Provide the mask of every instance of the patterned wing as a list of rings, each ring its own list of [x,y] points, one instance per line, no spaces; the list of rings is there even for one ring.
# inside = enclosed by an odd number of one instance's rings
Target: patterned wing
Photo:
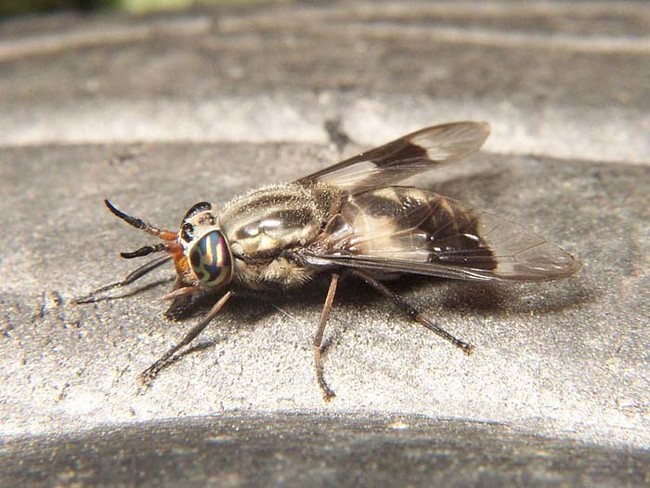
[[[400,187],[386,187],[347,197],[339,213],[328,224],[318,240],[304,250],[304,259],[315,267],[336,265],[385,272],[411,273],[470,280],[495,280],[542,281],[566,277],[576,272],[581,267],[577,260],[560,248],[508,221],[490,213],[474,210],[454,200],[416,188]]]
[[[353,193],[397,183],[412,176],[432,169],[437,165],[458,160],[474,152],[480,148],[491,131],[489,124],[481,122],[458,122],[426,128],[410,134],[377,148],[365,152],[325,169],[298,180],[299,184],[308,185],[319,183],[326,183],[348,193]]]

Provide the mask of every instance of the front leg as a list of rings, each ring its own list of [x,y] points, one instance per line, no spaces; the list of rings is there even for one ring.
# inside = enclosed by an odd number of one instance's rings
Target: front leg
[[[73,298],[71,302],[75,305],[93,303],[104,299],[96,296],[102,293],[117,288],[124,287],[134,282],[172,259],[172,256],[163,256],[144,264],[126,276],[123,280],[106,285],[103,286],[95,290],[84,296]]]
[[[189,345],[208,325],[226,303],[235,293],[229,290],[218,300],[207,314],[183,337],[181,341],[172,347],[147,369],[141,373],[140,378],[142,384],[149,387],[160,371],[172,363],[176,352],[185,346]]]
[[[199,287],[188,285],[182,281],[181,277],[177,277],[170,293],[162,297],[163,300],[172,300],[169,306],[164,314],[167,319],[176,321],[187,317],[192,312],[194,304],[202,297],[206,295]]]

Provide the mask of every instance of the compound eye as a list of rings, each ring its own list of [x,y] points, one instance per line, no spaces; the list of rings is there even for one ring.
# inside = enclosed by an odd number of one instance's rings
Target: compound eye
[[[220,231],[214,230],[204,235],[193,245],[189,251],[189,260],[191,268],[198,279],[203,285],[210,287],[221,286],[230,282],[233,272],[233,263],[231,252],[227,241]]]

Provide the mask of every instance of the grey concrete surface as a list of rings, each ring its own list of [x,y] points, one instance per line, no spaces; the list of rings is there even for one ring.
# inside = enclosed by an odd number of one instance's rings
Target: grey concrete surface
[[[284,313],[266,305],[248,302],[232,304],[201,339],[211,348],[188,356],[161,375],[149,391],[139,392],[135,377],[193,323],[168,323],[162,316],[166,304],[158,300],[171,285],[146,286],[174,276],[170,266],[132,289],[111,294],[127,298],[82,306],[71,306],[70,299],[126,275],[137,263],[121,260],[117,252],[137,248],[151,240],[110,215],[101,202],[107,196],[126,210],[160,225],[175,228],[186,209],[198,200],[225,200],[263,182],[290,180],[319,168],[334,152],[305,145],[241,144],[161,145],[124,148],[92,146],[15,148],[3,150],[3,227],[9,237],[3,249],[2,279],[6,329],[3,343],[5,428],[9,432],[43,431],[54,422],[70,426],[247,409],[255,411],[288,410],[394,412],[529,424],[558,435],[566,431],[582,439],[645,444],[649,439],[646,413],[650,379],[645,373],[648,357],[646,240],[648,168],[481,154],[452,168],[457,176],[426,186],[523,223],[576,254],[585,264],[578,276],[555,283],[491,286],[441,280],[406,279],[393,284],[456,334],[476,344],[477,353],[469,358],[406,319],[364,287],[351,283],[344,287],[327,335],[333,344],[326,360],[327,375],[339,396],[332,404],[324,404],[314,378],[311,342],[325,289],[317,284],[278,303]],[[131,159],[116,161],[116,155],[137,152]]]
[[[101,427],[79,434],[17,442],[18,448],[3,459],[0,474],[18,486],[34,485],[49,481],[58,486],[72,484],[94,486],[108,484],[122,486],[503,486],[642,486],[647,483],[648,452],[636,452],[522,434],[497,425],[456,421],[433,421],[420,417],[381,416],[368,418],[363,424],[346,416],[281,414],[258,417],[227,417],[187,418],[130,425],[119,429]]]
[[[0,223],[4,234],[0,257],[0,375],[3,387],[0,396],[0,479],[4,484],[106,482],[159,480],[238,485],[257,478],[275,484],[354,483],[353,473],[365,467],[367,480],[455,483],[642,485],[649,481],[650,397],[649,163],[648,12],[640,3],[417,4],[386,3],[380,5],[276,6],[127,19],[119,17],[57,17],[0,23]],[[344,284],[327,332],[326,377],[339,396],[324,404],[314,377],[311,341],[326,288],[321,282],[273,303],[242,301],[229,305],[198,341],[201,347],[165,370],[150,389],[140,389],[135,378],[198,319],[173,324],[162,317],[173,271],[168,267],[94,305],[73,306],[70,299],[125,275],[135,264],[119,259],[119,251],[132,250],[150,241],[106,212],[101,200],[107,196],[126,211],[173,229],[189,206],[204,199],[217,203],[262,184],[292,180],[340,159],[323,126],[337,117],[358,147],[382,142],[425,125],[470,118],[492,121],[495,131],[483,152],[417,183],[518,221],[577,255],[585,266],[575,278],[553,283],[491,286],[407,277],[391,285],[454,333],[477,346],[469,358],[406,319],[368,289],[353,282]]]

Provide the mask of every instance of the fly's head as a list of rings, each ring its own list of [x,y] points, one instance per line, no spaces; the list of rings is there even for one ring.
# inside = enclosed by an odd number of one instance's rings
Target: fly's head
[[[191,207],[183,219],[178,232],[155,227],[140,219],[127,214],[118,209],[106,199],[105,204],[113,214],[135,227],[162,240],[159,244],[145,246],[133,252],[125,252],[120,255],[127,259],[145,256],[159,252],[165,252],[172,256],[181,287],[190,286],[214,289],[229,284],[232,279],[234,266],[232,254],[228,241],[221,231],[218,219],[209,203],[201,202]]]
[[[192,278],[202,286],[213,289],[227,285],[232,280],[234,268],[233,258],[229,243],[220,228],[218,218],[212,210],[212,205],[207,202],[200,202],[190,208],[183,219],[178,235],[178,241],[182,247],[182,258],[176,261],[177,270],[181,272],[190,273]]]

